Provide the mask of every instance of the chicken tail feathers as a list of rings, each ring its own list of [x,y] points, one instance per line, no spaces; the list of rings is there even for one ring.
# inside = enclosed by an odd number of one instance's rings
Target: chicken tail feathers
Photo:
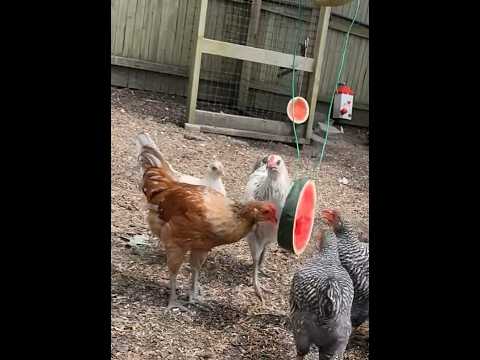
[[[325,317],[330,319],[336,317],[340,314],[342,307],[342,297],[341,286],[338,281],[338,280],[333,277],[328,277],[324,283],[323,290],[319,294],[319,305],[322,310]]]
[[[169,172],[174,173],[169,163],[166,161],[153,140],[148,133],[141,133],[136,137],[137,157],[138,161],[143,171],[147,170],[148,168],[155,167],[164,167]]]
[[[171,176],[164,168],[160,167],[152,167],[144,171],[142,186],[142,190],[146,197],[147,201],[152,204],[155,204],[154,196],[158,195],[171,188],[176,182]]]

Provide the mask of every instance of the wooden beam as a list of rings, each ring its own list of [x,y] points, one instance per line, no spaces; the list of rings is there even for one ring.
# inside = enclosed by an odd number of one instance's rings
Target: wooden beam
[[[352,22],[353,18],[346,16],[345,16],[341,14],[336,12],[332,12],[332,15],[345,20],[350,24]],[[356,19],[355,22],[355,24],[369,28],[369,24],[362,21],[358,19]]]
[[[168,75],[172,75],[184,77],[188,77],[188,68],[185,66],[162,64],[147,61],[116,56],[111,55],[111,65],[127,68],[149,71],[156,73],[162,73]],[[287,89],[283,86],[254,80],[250,80],[249,85],[249,89],[253,89],[280,95],[287,96],[291,96],[291,90]],[[364,110],[368,111],[370,106],[366,103],[362,103],[354,101],[354,109]],[[207,73],[200,77],[200,80],[209,81],[220,81],[216,78],[212,78],[211,74]],[[327,96],[323,96],[319,94],[316,101],[327,102],[327,104],[330,100]],[[113,85],[120,86],[126,86],[125,79],[121,78],[122,83],[116,82],[112,82]]]
[[[194,45],[192,50],[189,80],[188,88],[187,109],[187,119],[189,123],[195,123],[195,114],[198,92],[198,88],[200,77],[200,73],[202,53],[201,49],[202,47],[202,41],[205,32],[206,18],[208,4],[208,0],[200,0],[200,9],[194,29],[196,29],[194,37]]]
[[[291,7],[285,6],[281,4],[268,2],[266,1],[263,6],[262,10],[266,11],[270,13],[293,19],[297,21],[301,21],[308,22],[309,20],[308,15],[303,15],[306,13],[311,9],[305,8],[301,10],[302,14],[300,18],[298,14],[298,10],[297,6]]]
[[[111,85],[123,87],[127,87],[128,85],[128,79],[129,71],[131,71],[128,67],[112,66],[111,67]]]
[[[213,126],[192,124],[185,124],[185,129],[193,129],[198,130],[198,126],[202,132],[214,133],[223,135],[241,137],[249,138],[253,139],[271,141],[275,141],[287,143],[294,143],[295,141],[293,136],[284,136],[245,130],[226,128],[217,127]],[[298,141],[302,144],[309,144],[309,140],[303,138],[299,138]]]
[[[337,16],[338,15],[331,14],[331,18],[329,28],[335,30],[347,33],[349,27],[351,23],[351,20],[346,20],[345,18]],[[369,27],[355,23],[354,24],[351,30],[351,34],[362,38],[369,39]]]
[[[315,41],[314,57],[315,59],[314,71],[311,77],[308,96],[308,100],[310,107],[310,112],[305,137],[310,140],[313,130],[313,126],[315,118],[315,114],[320,83],[320,78],[324,56],[331,10],[331,7],[322,7],[320,10]]]
[[[261,13],[262,5],[262,0],[253,0],[251,5],[250,14],[250,18],[248,30],[247,41],[246,45],[255,47],[257,44],[257,36],[259,25]],[[243,62],[241,71],[239,88],[238,103],[238,107],[244,110],[248,106],[249,84],[251,76],[251,69],[252,65],[251,62]]]
[[[276,135],[289,136],[293,136],[292,127],[290,123],[253,117],[213,112],[200,110],[196,110],[196,116],[197,124],[212,126],[239,129],[237,130],[257,131]]]
[[[185,66],[172,65],[162,64],[136,59],[117,56],[111,55],[111,65],[121,66],[160,73],[185,77],[188,76],[188,68]]]
[[[189,75],[189,71],[188,66],[164,64],[142,60],[117,56],[111,56],[111,65],[135,69],[148,71],[162,74],[178,76],[187,78]],[[225,74],[222,79],[219,80],[219,78],[214,76],[214,74],[208,72],[200,75],[200,80],[211,81],[219,82],[220,81],[227,83],[235,80],[235,74]]]
[[[200,42],[201,44],[201,51],[205,53],[227,57],[242,60],[255,62],[263,64],[267,64],[292,69],[293,55],[284,53],[241,45],[203,38]],[[308,58],[301,56],[296,56],[296,60],[295,69],[305,71],[312,72],[314,68],[314,59]]]
[[[289,6],[293,6],[297,7],[298,5],[298,0],[274,0],[275,4],[285,5]],[[302,11],[310,9],[314,8],[313,7],[313,5],[311,1],[303,1],[299,3],[302,8]],[[268,2],[272,2],[271,0]]]

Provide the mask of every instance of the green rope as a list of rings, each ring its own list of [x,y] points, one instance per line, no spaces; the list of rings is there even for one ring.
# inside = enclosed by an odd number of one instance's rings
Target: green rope
[[[360,0],[357,0],[357,5],[355,13],[351,23],[346,34],[343,48],[342,55],[336,80],[330,101],[327,117],[327,125],[325,137],[322,148],[320,157],[318,161],[318,167],[321,163],[322,162],[327,142],[330,124],[330,120],[333,104],[334,98],[338,84],[339,84],[344,65],[346,52],[350,34],[352,28],[355,22],[358,12],[359,8]]]
[[[298,42],[298,28],[297,23],[300,21],[301,17],[301,9],[300,0],[298,0],[298,18],[299,20],[295,22],[295,28],[296,32],[293,55],[292,72],[292,87],[291,85],[292,91],[292,114],[293,120],[295,120],[294,106],[295,90],[295,66],[296,50]],[[301,158],[300,157],[300,152],[298,139],[296,131],[296,126],[295,122],[296,121],[292,121],[296,147],[297,159]]]

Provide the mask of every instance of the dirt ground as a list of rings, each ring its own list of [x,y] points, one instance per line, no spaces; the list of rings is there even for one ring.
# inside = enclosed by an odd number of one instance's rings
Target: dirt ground
[[[143,196],[138,189],[138,174],[136,166],[134,138],[139,131],[147,131],[153,136],[166,158],[177,170],[196,176],[202,176],[209,162],[215,157],[223,162],[225,169],[224,182],[229,198],[241,199],[251,169],[258,158],[270,153],[280,154],[286,162],[292,178],[307,177],[316,181],[317,193],[317,214],[324,207],[340,208],[346,217],[358,225],[359,233],[368,234],[368,205],[369,199],[368,148],[365,144],[365,131],[346,127],[343,137],[328,143],[325,158],[320,167],[315,168],[307,155],[311,149],[304,146],[302,160],[297,160],[294,147],[284,144],[256,141],[203,133],[193,139],[181,125],[185,120],[185,99],[146,92],[112,88],[111,105],[111,173],[112,189],[111,256],[112,288],[111,343],[112,359],[295,359],[295,349],[287,318],[290,282],[294,272],[311,254],[313,242],[300,258],[281,251],[276,245],[272,246],[266,260],[266,269],[273,273],[272,279],[261,278],[262,285],[274,292],[267,295],[264,305],[255,297],[251,283],[251,259],[247,243],[243,241],[214,249],[210,254],[201,273],[200,279],[207,301],[212,307],[211,311],[194,308],[189,312],[167,311],[168,279],[165,254],[148,229],[143,208]],[[368,323],[358,333],[345,355],[345,359],[368,359]],[[178,277],[180,299],[187,299],[190,281],[189,267],[185,263]],[[146,244],[127,248],[125,240],[141,234],[147,238]],[[317,359],[316,349],[312,348],[311,353],[304,359]],[[340,182],[341,178],[348,179],[347,185]]]

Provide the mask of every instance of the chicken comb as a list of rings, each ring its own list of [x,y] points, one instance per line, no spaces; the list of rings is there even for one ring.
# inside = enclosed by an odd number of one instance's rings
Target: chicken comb
[[[266,162],[267,164],[273,162],[280,160],[280,156],[275,154],[271,154],[267,156],[267,160]]]
[[[326,220],[331,223],[335,221],[339,216],[339,212],[337,210],[328,208],[330,209],[325,209],[321,211],[321,218]]]
[[[268,209],[269,212],[271,212],[273,217],[275,221],[275,223],[278,222],[277,212],[277,208],[276,207],[273,203],[269,202],[267,202],[264,206],[264,208]]]
[[[276,215],[276,206],[272,203],[268,202],[266,205],[266,207],[270,210]]]

